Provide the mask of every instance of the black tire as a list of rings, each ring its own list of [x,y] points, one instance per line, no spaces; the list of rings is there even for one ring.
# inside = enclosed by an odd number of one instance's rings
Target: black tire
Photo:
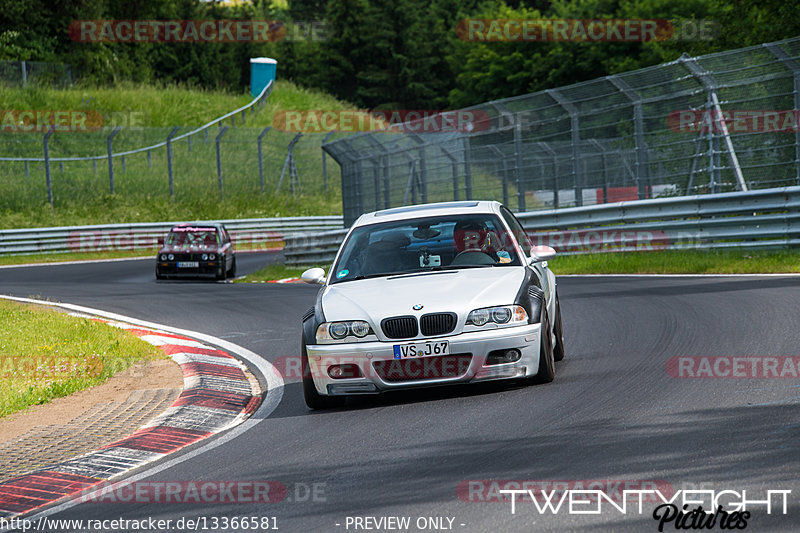
[[[224,265],[224,261],[223,259],[223,264],[218,271],[216,275],[216,280],[220,281],[224,281],[226,278],[227,272]]]
[[[555,376],[554,355],[550,324],[545,305],[542,305],[542,332],[541,336],[539,364],[537,373],[532,379],[533,382],[539,384],[552,382]]]
[[[228,276],[232,278],[236,276],[236,259],[234,256],[232,259],[231,267],[228,273]]]
[[[345,397],[341,396],[325,396],[318,393],[314,384],[310,369],[306,347],[305,338],[301,342],[301,354],[302,384],[304,397],[306,405],[313,410],[326,409],[343,406],[345,402]]]
[[[155,276],[157,280],[162,280],[166,278],[160,273],[160,272],[158,268],[156,266],[155,272]]]
[[[553,328],[553,332],[555,337],[554,352],[554,360],[559,361],[563,360],[565,356],[564,340],[563,335],[563,328],[560,304],[557,293],[556,294],[556,302],[555,306],[556,312],[555,322]]]

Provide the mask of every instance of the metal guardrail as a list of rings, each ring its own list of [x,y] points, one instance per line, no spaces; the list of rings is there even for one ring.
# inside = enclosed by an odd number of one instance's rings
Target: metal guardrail
[[[36,254],[43,253],[115,251],[122,250],[151,250],[157,247],[171,227],[180,222],[165,222],[61,227],[32,229],[0,230],[0,255]],[[235,245],[241,248],[260,249],[272,249],[281,248],[286,237],[296,234],[324,231],[342,227],[342,216],[320,216],[316,217],[292,217],[257,219],[222,220],[231,235]],[[204,221],[190,221],[202,224]]]
[[[780,188],[613,203],[593,206],[521,213],[517,215],[534,244],[550,245],[562,254],[594,253],[675,249],[774,248],[800,245],[800,186]],[[311,266],[331,263],[347,229],[314,235],[286,236],[284,252],[288,266]]]
[[[669,196],[717,193],[800,185],[800,129],[795,128],[800,101],[800,36],[782,41],[695,57],[685,55],[674,61],[575,84],[485,103],[422,121],[410,122],[383,130],[358,133],[326,144],[323,149],[337,161],[341,169],[344,220],[349,225],[363,212],[411,204],[463,199],[495,199],[519,213],[541,208],[565,208]],[[767,118],[781,122],[789,125],[768,125]]]
[[[285,240],[284,253],[286,265],[292,267],[324,265],[332,263],[338,249],[350,229],[344,229],[321,233],[316,235],[301,235],[287,236]]]

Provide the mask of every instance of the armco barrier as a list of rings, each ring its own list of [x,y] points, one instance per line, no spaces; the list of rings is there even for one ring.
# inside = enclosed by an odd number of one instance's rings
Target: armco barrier
[[[0,230],[0,255],[76,252],[86,252],[155,249],[172,226],[179,222],[164,222],[62,227],[31,229]],[[342,227],[342,216],[322,216],[318,217],[292,217],[257,219],[222,220],[231,235],[235,245],[242,249],[266,249],[281,248],[286,236],[301,233],[324,231]]]
[[[791,187],[613,203],[594,206],[520,213],[516,214],[534,243],[553,246],[559,253],[566,254],[696,248],[701,249],[743,247],[775,248],[800,245],[800,187]],[[314,236],[300,235],[286,238],[284,252],[289,266],[321,265],[332,262],[339,244],[346,234],[346,229]]]

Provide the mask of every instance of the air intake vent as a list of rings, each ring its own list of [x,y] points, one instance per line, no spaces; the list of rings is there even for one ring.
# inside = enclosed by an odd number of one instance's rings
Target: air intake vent
[[[436,336],[448,334],[454,330],[456,325],[457,315],[454,313],[434,313],[423,315],[420,320],[420,325],[423,336]]]
[[[415,338],[418,334],[417,319],[412,316],[405,316],[403,317],[396,317],[384,319],[381,323],[381,327],[387,338],[394,339]]]

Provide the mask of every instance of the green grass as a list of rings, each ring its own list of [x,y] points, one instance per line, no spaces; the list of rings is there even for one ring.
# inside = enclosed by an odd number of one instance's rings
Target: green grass
[[[793,249],[773,251],[736,249],[732,250],[705,251],[697,250],[604,253],[558,256],[548,263],[556,275],[573,274],[613,274],[624,273],[647,274],[738,274],[761,273],[793,273],[800,272],[800,249]]]
[[[267,281],[291,278],[299,278],[302,273],[310,267],[304,267],[298,268],[288,267],[283,264],[271,264],[253,273],[236,280],[237,283],[259,283]],[[331,265],[326,265],[321,267],[328,270]]]
[[[762,250],[735,250],[713,251],[692,250],[670,251],[606,253],[574,255],[561,255],[548,262],[555,275],[580,274],[743,274],[768,273],[800,273],[800,249],[774,251]],[[255,283],[286,278],[297,277],[309,267],[299,268],[292,268],[279,264],[272,264],[237,281],[245,283],[251,282]],[[319,265],[327,271],[331,265]]]
[[[155,258],[157,251],[154,247],[152,250],[119,251],[97,252],[69,252],[63,253],[41,254],[9,255],[0,255],[0,265],[16,265],[38,263],[50,263],[70,261],[77,261],[98,260],[128,258],[149,257]]]
[[[105,223],[334,214],[341,214],[340,167],[329,157],[327,193],[323,183],[321,143],[325,133],[304,135],[295,146],[295,157],[300,183],[293,188],[287,173],[276,194],[288,147],[295,133],[272,130],[262,139],[264,190],[262,194],[258,164],[257,138],[279,110],[352,109],[352,106],[323,93],[302,89],[287,81],[278,81],[265,107],[255,115],[248,112],[243,126],[240,114],[221,139],[223,186],[222,201],[218,185],[215,138],[219,130],[215,127],[207,132],[173,142],[174,197],[169,195],[168,164],[165,147],[153,150],[150,156],[142,153],[114,159],[115,194],[111,196],[107,160],[51,163],[54,206],[48,205],[44,163],[33,162],[26,168],[22,162],[0,162],[0,225],[2,229]],[[163,142],[173,126],[180,126],[179,135],[250,102],[250,95],[198,90],[190,88],[124,85],[115,88],[43,89],[4,89],[0,91],[0,110],[94,110],[113,120],[133,117],[139,127],[125,128],[112,140],[115,153]],[[105,154],[110,127],[94,132],[57,132],[50,139],[50,157],[95,156]],[[0,132],[0,155],[11,157],[43,157],[42,133]]]
[[[140,340],[128,332],[90,319],[73,317],[56,311],[35,306],[0,300],[0,362],[0,417],[94,386],[139,361],[163,359],[165,355],[156,348]]]

